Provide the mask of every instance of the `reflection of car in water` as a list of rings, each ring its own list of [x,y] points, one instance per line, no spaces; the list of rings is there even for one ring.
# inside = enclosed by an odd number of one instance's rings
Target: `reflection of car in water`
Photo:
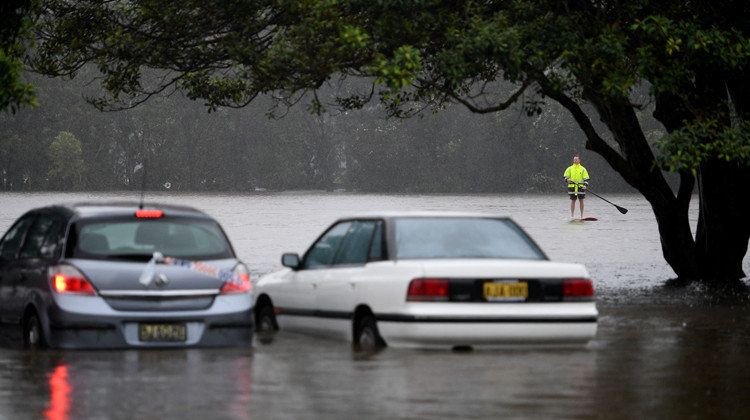
[[[144,210],[136,204],[115,203],[44,207],[31,210],[16,221],[0,241],[0,319],[6,323],[16,323],[23,326],[24,340],[27,344],[66,348],[89,347],[152,347],[245,345],[251,343],[253,328],[252,293],[247,268],[236,256],[224,232],[214,219],[192,208],[149,204]]]
[[[260,278],[256,285],[256,330],[264,332],[289,329],[352,341],[361,345],[412,347],[471,347],[531,343],[564,344],[585,343],[596,334],[597,315],[592,284],[584,265],[551,262],[532,240],[511,219],[484,215],[429,213],[381,213],[340,219],[324,232],[301,259],[297,254],[284,254],[281,261],[287,268]]]

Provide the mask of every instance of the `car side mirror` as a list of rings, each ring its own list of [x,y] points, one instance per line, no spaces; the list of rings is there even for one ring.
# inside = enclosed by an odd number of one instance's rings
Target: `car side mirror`
[[[283,253],[281,261],[283,266],[291,268],[295,270],[300,269],[300,260],[299,256],[295,253]]]

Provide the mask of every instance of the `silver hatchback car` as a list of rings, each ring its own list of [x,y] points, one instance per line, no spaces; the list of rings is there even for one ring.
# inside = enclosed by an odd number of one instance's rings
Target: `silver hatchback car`
[[[150,204],[145,206],[134,203],[110,203],[43,207],[29,211],[16,221],[0,241],[0,322],[22,325],[25,345],[58,348],[173,347],[249,345],[252,341],[254,316],[252,289],[247,268],[237,257],[223,230],[213,218],[193,208]]]

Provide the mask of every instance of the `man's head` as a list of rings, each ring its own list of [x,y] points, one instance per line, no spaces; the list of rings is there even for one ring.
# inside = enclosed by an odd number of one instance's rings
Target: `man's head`
[[[573,163],[576,164],[580,164],[580,157],[577,155],[575,155],[573,159]]]

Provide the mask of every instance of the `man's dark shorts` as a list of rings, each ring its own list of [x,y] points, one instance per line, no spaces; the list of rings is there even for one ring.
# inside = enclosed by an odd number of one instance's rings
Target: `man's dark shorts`
[[[575,191],[575,187],[568,187],[569,196],[571,200],[575,201],[577,198],[582,200],[585,199],[585,191],[583,191],[579,190],[576,196]]]

